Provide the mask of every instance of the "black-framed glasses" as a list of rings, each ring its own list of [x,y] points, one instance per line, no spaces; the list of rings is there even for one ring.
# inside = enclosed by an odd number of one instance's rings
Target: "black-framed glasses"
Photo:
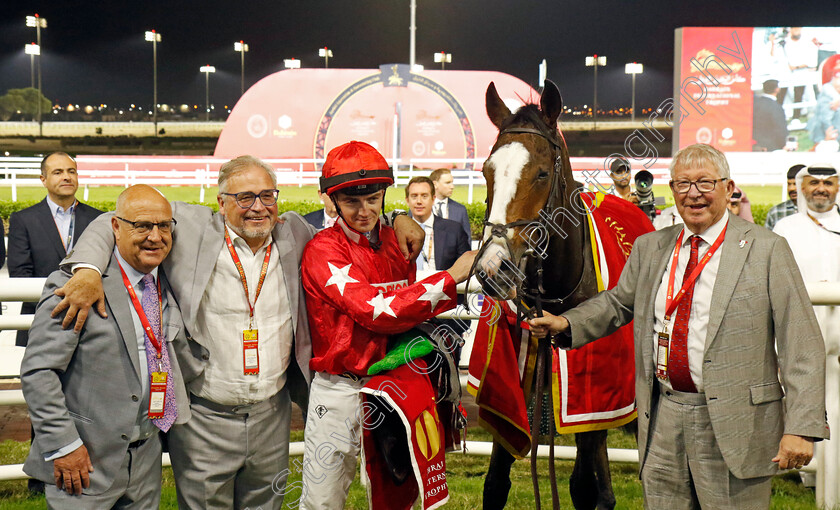
[[[259,192],[258,194],[248,191],[237,193],[220,193],[221,195],[233,197],[238,206],[244,209],[248,209],[252,207],[256,200],[257,196],[259,196],[260,201],[264,206],[269,207],[276,204],[279,193],[279,189],[267,189]]]
[[[719,179],[702,179],[695,181],[684,180],[670,181],[670,185],[673,190],[678,193],[685,194],[689,192],[693,184],[700,193],[709,193],[714,191],[717,183],[728,180],[728,178],[721,178]]]
[[[161,233],[169,233],[173,231],[177,222],[174,218],[169,220],[165,220],[160,222],[136,221],[131,221],[118,216],[116,216],[117,219],[130,225],[135,232],[141,235],[146,235],[152,232],[152,231],[156,226]]]

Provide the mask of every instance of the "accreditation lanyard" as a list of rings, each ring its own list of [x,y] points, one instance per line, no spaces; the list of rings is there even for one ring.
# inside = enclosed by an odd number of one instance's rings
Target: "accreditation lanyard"
[[[66,239],[62,235],[62,233],[56,222],[56,227],[58,230],[61,241],[65,249],[65,253],[68,253],[72,247],[73,235],[74,235],[75,213],[75,208],[78,202],[74,202],[74,204],[69,208],[70,214],[70,222]]]
[[[258,330],[253,328],[254,313],[256,304],[266,277],[272,248],[271,243],[267,246],[264,260],[262,266],[253,304],[251,303],[247,280],[244,269],[236,252],[228,232],[227,226],[225,224],[225,240],[230,254],[239,274],[249,308],[249,324],[248,329],[243,330],[243,363],[245,375],[259,375]]]
[[[150,373],[150,387],[148,415],[149,419],[163,418],[164,414],[168,373],[163,370],[162,363],[162,343],[151,326],[133,287],[120,263],[122,279],[133,306],[140,320],[144,330],[156,352],[158,370]],[[159,279],[157,279],[159,310],[162,319],[162,296]]]
[[[726,226],[722,231],[711,247],[699,262],[687,279],[685,279],[682,286],[674,296],[674,287],[675,277],[682,241],[686,229],[681,232],[677,240],[672,259],[668,283],[666,298],[666,310],[664,318],[665,330],[670,320],[670,318],[689,288],[692,288],[696,280],[706,265],[720,246],[725,238]]]

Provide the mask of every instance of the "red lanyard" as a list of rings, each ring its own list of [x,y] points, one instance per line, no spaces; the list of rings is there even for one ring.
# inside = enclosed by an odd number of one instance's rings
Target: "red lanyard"
[[[245,293],[246,299],[248,303],[250,314],[249,318],[253,320],[255,306],[259,296],[267,273],[272,245],[268,244],[263,264],[261,270],[258,284],[253,305],[250,301],[250,297],[245,272],[231,240],[225,224],[225,239],[229,252],[238,271]]]
[[[671,316],[688,289],[692,287],[695,281],[699,276],[705,266],[725,239],[726,227],[722,230],[715,242],[699,262],[689,277],[683,284],[676,296],[673,295],[676,270],[682,241],[685,229],[680,234],[677,240],[672,258],[671,269],[667,288],[665,322],[669,321]]]
[[[138,299],[134,288],[130,282],[125,272],[120,264],[119,264],[123,281],[132,303],[144,329],[156,351],[157,358],[161,360],[161,343],[157,338]],[[159,278],[157,282],[159,302],[159,306],[161,311],[161,319],[162,317],[162,297]]]

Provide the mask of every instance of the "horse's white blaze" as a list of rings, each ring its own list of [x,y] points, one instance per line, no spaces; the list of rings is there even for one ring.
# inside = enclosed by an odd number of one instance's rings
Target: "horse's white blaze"
[[[506,214],[507,208],[514,196],[525,165],[529,162],[530,154],[521,142],[512,142],[495,151],[488,160],[488,164],[494,168],[493,201],[491,205],[491,212],[488,219],[491,223],[500,224],[508,223]],[[496,273],[502,261],[510,258],[507,248],[502,239],[494,239],[492,243],[484,253],[479,262],[482,269],[491,276]],[[487,240],[490,236],[490,228],[486,226],[483,239]],[[513,233],[512,229],[507,232],[508,237],[512,240]]]
[[[493,241],[487,248],[483,254],[478,264],[485,273],[492,277],[497,273],[503,260],[509,260],[510,256],[506,246]]]
[[[495,151],[488,160],[488,164],[494,168],[494,176],[493,201],[489,218],[490,223],[503,224],[508,223],[506,215],[507,208],[515,193],[524,168],[530,158],[528,150],[519,142],[512,142]],[[490,236],[490,229],[486,226],[484,234],[485,240]],[[512,239],[512,231],[508,231],[508,237]]]

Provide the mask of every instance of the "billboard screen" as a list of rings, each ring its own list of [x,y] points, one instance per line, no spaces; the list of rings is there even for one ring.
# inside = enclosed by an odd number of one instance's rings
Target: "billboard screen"
[[[735,152],[787,150],[792,151],[837,151],[840,120],[840,27],[685,27],[675,31],[675,46],[674,111],[680,114],[674,121],[674,151],[694,143],[710,143],[724,151]]]

